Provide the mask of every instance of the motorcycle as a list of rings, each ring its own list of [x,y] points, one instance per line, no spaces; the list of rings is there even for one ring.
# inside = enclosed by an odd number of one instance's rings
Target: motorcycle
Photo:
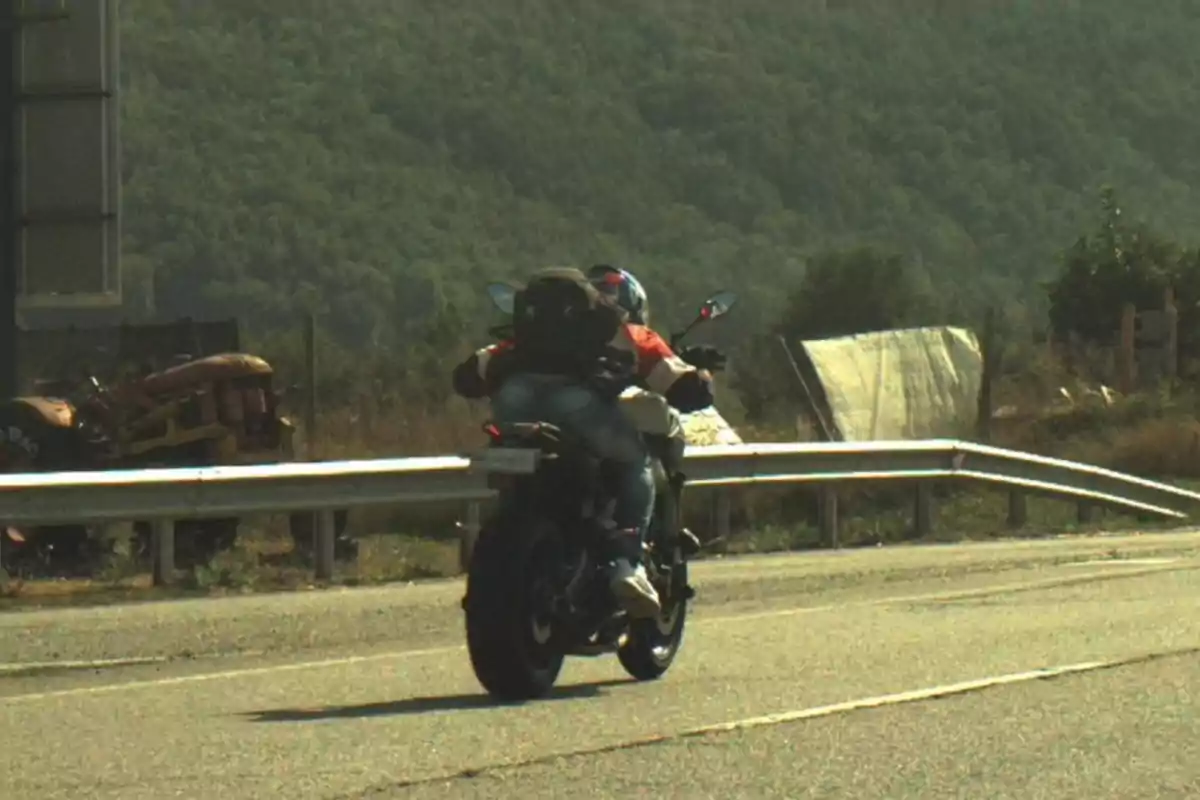
[[[645,542],[643,562],[663,604],[657,618],[635,620],[619,607],[609,587],[604,544],[614,503],[603,462],[563,430],[543,422],[483,425],[490,442],[471,462],[471,470],[485,473],[488,486],[498,491],[496,510],[482,526],[467,559],[467,588],[463,603],[468,650],[475,676],[490,695],[505,702],[545,697],[555,683],[567,656],[594,657],[614,653],[629,676],[641,681],[658,679],[670,668],[682,644],[689,602],[695,595],[688,581],[688,559],[700,550],[700,541],[682,525],[681,502],[686,477],[682,470],[685,441],[678,413],[660,395],[637,391],[621,396],[651,453],[656,493],[654,516]],[[694,327],[727,314],[739,298],[725,290],[706,299],[692,323],[669,339],[673,351]],[[514,288],[503,283],[487,287],[495,306],[508,315],[512,313]],[[720,355],[701,367],[720,370],[724,359]]]

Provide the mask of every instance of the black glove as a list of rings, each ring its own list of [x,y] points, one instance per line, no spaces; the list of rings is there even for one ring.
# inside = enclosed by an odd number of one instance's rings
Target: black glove
[[[717,371],[725,367],[727,360],[727,356],[715,347],[704,345],[695,345],[684,348],[680,353],[680,358],[698,369]]]

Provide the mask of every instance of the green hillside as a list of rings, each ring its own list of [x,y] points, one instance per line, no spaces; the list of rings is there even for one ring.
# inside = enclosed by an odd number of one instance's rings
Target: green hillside
[[[315,299],[328,313],[329,331],[350,346],[392,347],[400,321],[453,303],[470,312],[485,280],[549,262],[611,260],[633,265],[665,299],[688,304],[717,283],[738,288],[770,313],[783,285],[799,277],[805,255],[828,247],[873,242],[896,248],[924,266],[936,287],[969,304],[1004,292],[1028,301],[1055,269],[1055,252],[1069,245],[1094,215],[1097,187],[1107,181],[1169,236],[1194,241],[1200,215],[1200,80],[1200,14],[1186,0],[1157,0],[1152,7],[1116,0],[967,3],[884,0],[744,0],[738,3],[526,0],[421,2],[390,0],[123,0],[126,260],[135,298],[153,296],[159,314],[234,314],[262,330],[293,327],[297,310]]]

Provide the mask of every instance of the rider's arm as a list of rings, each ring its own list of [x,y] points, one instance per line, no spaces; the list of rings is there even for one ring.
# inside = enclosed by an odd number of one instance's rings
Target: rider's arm
[[[686,414],[712,406],[714,399],[711,375],[706,371],[698,369],[679,358],[661,336],[649,328],[643,326],[629,325],[629,332],[637,352],[638,377],[649,390],[662,394],[670,405]]]
[[[479,349],[453,370],[452,379],[454,391],[461,396],[470,399],[477,399],[490,395],[505,375],[505,368],[513,350],[511,341],[502,341]]]

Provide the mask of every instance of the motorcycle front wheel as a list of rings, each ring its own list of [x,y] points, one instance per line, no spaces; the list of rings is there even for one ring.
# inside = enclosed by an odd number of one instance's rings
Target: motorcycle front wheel
[[[672,591],[664,600],[660,613],[653,619],[636,619],[631,621],[626,639],[617,652],[618,660],[629,675],[639,681],[657,680],[670,668],[682,645],[689,603],[686,588],[688,584],[686,561],[678,547],[675,552],[675,564],[672,571]]]
[[[507,523],[495,519],[484,526],[471,553],[464,606],[467,646],[474,673],[485,690],[497,700],[515,702],[545,697],[553,687],[564,663],[565,654],[553,646],[549,613],[551,608],[550,583],[561,554],[560,539],[552,524],[534,519],[519,518]]]

